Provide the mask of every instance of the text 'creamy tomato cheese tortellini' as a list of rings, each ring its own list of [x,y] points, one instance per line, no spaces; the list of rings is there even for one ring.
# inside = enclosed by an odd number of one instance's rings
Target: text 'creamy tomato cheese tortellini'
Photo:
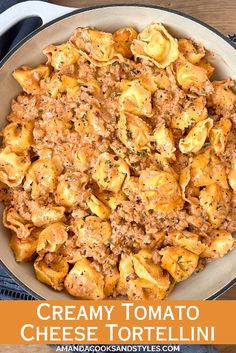
[[[164,124],[160,124],[154,131],[153,137],[154,137],[156,144],[158,152],[164,157],[170,159],[175,160],[175,154],[176,148],[175,148],[173,135],[170,129],[168,129]]]
[[[24,190],[31,192],[31,196],[33,199],[37,199],[41,193],[51,193],[55,191],[57,184],[57,177],[60,175],[61,169],[55,162],[53,159],[48,158],[46,159],[40,159],[32,163],[27,173],[26,178],[24,184]]]
[[[43,53],[47,56],[48,60],[47,64],[50,64],[55,70],[59,70],[68,65],[75,64],[78,60],[80,56],[78,50],[72,43],[68,42],[67,43],[58,45],[50,45],[46,47],[43,51]]]
[[[219,158],[208,148],[206,151],[196,156],[192,159],[190,164],[191,176],[191,180],[194,186],[198,187],[205,186],[209,185],[216,182],[223,188],[227,189],[229,187],[228,185],[226,171],[225,166],[221,162]]]
[[[173,175],[167,172],[162,171],[145,170],[141,172],[139,179],[139,185],[141,197],[145,205],[148,209],[152,209],[160,212],[167,213],[171,212],[175,209],[182,209],[184,202],[182,198],[181,193],[180,187]]]
[[[80,54],[96,66],[104,66],[110,64],[118,59],[122,61],[122,55],[115,51],[115,42],[111,33],[104,32],[100,31],[90,28],[77,28],[74,34],[71,39],[71,41],[78,49]]]
[[[18,121],[20,122],[14,122],[9,124],[4,128],[2,132],[3,138],[3,142],[5,146],[9,146],[13,152],[20,152],[26,150],[32,145],[33,141],[33,137],[32,133],[33,127],[33,123],[31,122],[22,122]]]
[[[143,84],[142,79],[130,81],[128,80],[123,80],[121,83],[121,94],[120,98],[119,105],[121,111],[125,111],[131,113],[135,115],[141,115],[149,117],[152,115],[152,111],[151,96],[152,92],[146,88]]]
[[[206,119],[208,115],[208,112],[206,106],[206,101],[205,97],[201,96],[187,102],[183,109],[178,115],[173,117],[171,124],[172,128],[174,128],[184,130],[190,126],[190,125],[198,123],[198,122]]]
[[[48,78],[50,73],[49,67],[45,65],[40,65],[35,68],[25,67],[18,69],[13,72],[13,76],[21,86],[26,93],[31,94],[39,94],[41,90],[40,84],[42,80],[44,80]]]
[[[195,44],[192,40],[182,38],[184,39],[178,39],[178,44],[179,50],[190,63],[195,64],[199,63],[201,59],[205,56],[205,50],[203,46],[199,44]]]
[[[201,190],[199,198],[200,200],[200,204],[202,208],[207,214],[209,220],[214,228],[218,228],[224,221],[229,211],[230,207],[231,194],[230,191],[222,188],[216,183],[207,186]]]
[[[199,255],[205,250],[206,246],[205,244],[200,241],[200,238],[198,234],[184,230],[185,231],[175,231],[169,232],[166,241],[168,244],[176,246],[180,246],[198,255]]]
[[[68,237],[67,230],[67,228],[65,224],[61,222],[57,222],[49,225],[39,233],[39,235],[37,247],[37,252],[40,253],[53,252],[57,252],[61,245],[65,243]]]
[[[187,61],[181,61],[181,62],[177,64],[176,75],[177,82],[184,91],[192,91],[198,93],[205,93],[207,89],[208,90],[210,91],[212,87],[207,75],[207,73],[205,69],[196,65],[194,65]]]
[[[44,206],[36,205],[32,212],[31,218],[34,225],[38,227],[44,226],[54,222],[63,221],[64,221],[65,217],[64,212],[65,214],[65,207],[56,206],[50,205]]]
[[[102,219],[106,219],[109,218],[111,211],[109,207],[107,206],[94,195],[91,195],[89,199],[87,200],[87,204],[91,211],[93,213]]]
[[[113,33],[113,38],[115,42],[114,47],[116,52],[120,53],[123,57],[130,59],[131,59],[132,55],[132,53],[130,47],[134,39],[136,39],[138,34],[134,28],[130,27],[125,27],[119,29]]]
[[[230,233],[225,230],[215,230],[211,233],[210,238],[210,243],[205,250],[201,255],[201,257],[214,258],[222,257],[228,253],[236,244],[235,240]]]
[[[0,151],[0,181],[4,183],[10,187],[14,187],[19,186],[24,178],[26,173],[29,168],[31,163],[27,151],[16,152],[12,152],[11,147],[7,146]]]
[[[184,248],[179,246],[169,246],[160,250],[160,255],[162,256],[161,261],[161,266],[170,273],[176,282],[182,281],[186,279],[193,274],[198,264],[199,256]]]
[[[231,187],[235,192],[236,190],[236,157],[233,157],[232,162],[231,160],[231,165],[230,170],[228,176],[228,180]]]
[[[169,65],[177,59],[179,54],[178,47],[178,43],[176,39],[171,36],[163,25],[155,23],[146,27],[138,36],[132,43],[131,48],[133,54],[135,58],[144,58],[149,60],[153,62],[157,67],[164,68]]]
[[[14,253],[16,261],[19,262],[26,262],[31,261],[35,254],[36,253],[38,232],[36,231],[31,231],[31,236],[26,238],[27,239],[20,239],[17,235],[16,233],[12,233],[12,235],[10,241],[10,246]]]
[[[114,192],[118,192],[121,188],[126,178],[128,178],[130,174],[129,166],[123,159],[115,155],[106,152],[101,154],[98,158],[95,169],[95,173],[93,174],[93,178],[98,184],[101,189],[110,191]]]
[[[226,118],[222,118],[221,120],[214,125],[210,132],[209,137],[210,142],[217,156],[218,155],[222,154],[225,150],[225,146],[226,147],[228,133],[230,132],[232,125],[231,121],[230,120]]]
[[[117,126],[119,131],[117,133],[120,140],[125,146],[135,151],[139,151],[147,149],[150,138],[150,128],[148,124],[143,120],[139,117],[129,113],[125,112],[121,112],[119,118]]]
[[[90,261],[85,258],[76,263],[67,276],[65,280],[65,287],[69,294],[81,299],[87,299],[98,300],[104,298],[104,276],[100,273],[92,266]]]
[[[64,286],[64,280],[69,270],[69,266],[65,258],[59,255],[55,254],[47,254],[43,257],[39,256],[35,261],[34,264],[34,268],[37,279],[41,282],[46,284],[50,286],[57,291],[59,291],[63,290]]]
[[[213,126],[213,119],[209,118],[204,120],[197,123],[189,132],[186,137],[180,139],[179,144],[179,148],[182,153],[197,153],[203,146],[208,136],[210,131]]]
[[[16,234],[18,238],[23,239],[29,237],[34,227],[32,223],[28,221],[26,221],[13,207],[9,207],[5,209],[3,213],[3,223],[5,227],[9,229],[14,233]]]

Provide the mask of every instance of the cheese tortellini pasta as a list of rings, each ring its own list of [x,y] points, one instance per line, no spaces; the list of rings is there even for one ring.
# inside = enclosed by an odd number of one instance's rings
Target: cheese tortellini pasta
[[[166,67],[177,59],[179,54],[178,49],[178,44],[176,39],[172,37],[163,25],[159,24],[151,24],[144,29],[133,42],[131,49],[135,57],[145,58],[152,61],[156,65],[161,68],[165,68]]]
[[[64,291],[77,299],[92,300],[123,298],[131,300],[162,300],[182,281],[199,272],[212,259],[221,258],[235,247],[236,142],[236,98],[233,79],[212,80],[212,75],[215,69],[210,62],[207,48],[189,38],[175,38],[170,28],[154,22],[139,31],[131,26],[118,28],[112,33],[89,27],[79,27],[67,41],[48,45],[43,51],[46,62],[35,67],[24,66],[15,70],[13,76],[23,90],[12,102],[6,125],[1,131],[2,141],[0,148],[0,199],[4,204],[3,223],[9,232],[9,244],[17,262],[31,262],[38,281],[57,291]]]

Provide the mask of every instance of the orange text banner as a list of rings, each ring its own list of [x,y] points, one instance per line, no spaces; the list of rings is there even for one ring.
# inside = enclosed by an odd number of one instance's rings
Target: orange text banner
[[[108,344],[196,344],[200,343],[211,344],[236,344],[234,322],[236,311],[236,301],[138,301],[134,302],[128,301],[84,301],[0,301],[1,324],[0,335],[0,344]]]

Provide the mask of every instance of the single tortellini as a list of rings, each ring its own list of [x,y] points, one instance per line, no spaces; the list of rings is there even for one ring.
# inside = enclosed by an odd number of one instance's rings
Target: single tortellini
[[[121,259],[119,263],[119,272],[120,274],[117,289],[120,294],[125,295],[127,294],[127,290],[128,284],[129,279],[134,277],[135,273],[134,272],[134,268],[132,258],[131,256],[127,254],[123,254]]]
[[[16,209],[12,207],[8,207],[7,209],[6,207],[3,213],[3,222],[4,226],[12,231],[16,234],[18,238],[23,239],[25,239],[29,237],[34,227],[32,223],[26,220],[22,217],[20,215],[16,210]]]
[[[10,241],[10,246],[14,253],[15,258],[17,262],[27,262],[31,261],[35,254],[36,253],[37,243],[38,232],[34,231],[32,231],[30,236],[25,239],[20,239],[17,235],[16,233],[12,233],[12,235]]]
[[[203,146],[208,136],[210,131],[213,126],[213,119],[209,118],[206,119],[197,123],[189,132],[186,137],[180,139],[179,144],[179,148],[181,152],[185,154],[190,153],[197,153]]]
[[[191,203],[191,200],[187,197],[186,192],[187,187],[191,179],[191,173],[190,165],[189,165],[186,167],[181,169],[179,179],[179,183],[181,190],[181,194],[183,199],[188,202]]]
[[[201,257],[213,258],[217,258],[222,257],[228,253],[235,245],[235,240],[230,233],[225,230],[214,230],[210,235],[211,242],[210,243],[205,250],[201,255]]]
[[[176,282],[179,282],[184,280],[191,276],[195,270],[198,264],[199,256],[196,254],[180,246],[167,246],[159,252],[162,257],[161,260],[161,266],[170,273]]]
[[[118,59],[122,59],[122,55],[115,51],[115,42],[111,33],[104,32],[100,31],[90,28],[77,28],[74,34],[71,39],[71,42],[76,45],[78,49],[80,54],[83,56],[93,64],[97,66],[104,66],[110,64]]]
[[[126,80],[121,81],[121,89],[122,93],[121,93],[119,105],[121,111],[123,110],[132,114],[140,116],[145,116],[150,117],[152,114],[151,93],[142,83],[142,81],[137,79],[132,81]]]
[[[81,299],[87,299],[98,300],[104,298],[104,278],[102,274],[95,269],[92,265],[90,261],[85,258],[76,263],[67,276],[64,283],[65,287],[69,294]]]
[[[41,89],[40,85],[42,80],[46,80],[49,76],[50,72],[49,67],[45,65],[40,65],[35,68],[32,68],[25,66],[19,69],[17,69],[13,72],[13,76],[16,80],[21,86],[26,93],[35,95],[40,93]]]
[[[216,183],[207,186],[201,190],[199,198],[200,200],[200,204],[202,208],[207,214],[210,222],[214,228],[218,228],[224,221],[229,211],[230,207],[231,194],[230,191],[222,188]]]
[[[119,118],[117,126],[119,131],[117,133],[120,140],[123,144],[132,150],[139,151],[147,149],[150,137],[150,128],[148,124],[143,120],[139,117],[129,113],[125,112],[121,112]]]
[[[170,286],[170,281],[168,273],[164,273],[162,268],[158,265],[153,262],[152,257],[152,251],[148,249],[142,249],[136,254],[132,256],[132,258],[134,269],[135,272],[138,277],[147,281],[148,281],[157,286],[161,289],[167,292]]]
[[[225,146],[226,147],[228,133],[230,132],[232,125],[231,121],[230,120],[226,118],[222,118],[221,120],[214,125],[210,132],[209,137],[210,142],[217,156],[218,155],[222,154],[225,150]]]
[[[57,252],[60,247],[65,243],[68,237],[67,230],[67,228],[65,224],[61,222],[57,222],[49,225],[39,233],[39,236],[37,246],[37,252],[41,254],[43,253],[52,252]]]
[[[20,185],[26,174],[31,164],[30,159],[27,153],[27,151],[16,152],[12,152],[10,146],[7,146],[0,151],[0,181],[4,183],[10,187],[15,187]]]
[[[101,262],[105,259],[108,254],[107,252],[112,233],[112,230],[110,222],[106,220],[103,220],[96,216],[88,216],[84,219],[78,219],[73,222],[71,226],[72,231],[74,232],[77,237],[76,240],[76,245],[85,252],[87,257],[94,257],[97,261]]]
[[[96,215],[100,218],[102,219],[106,219],[109,218],[111,211],[111,209],[107,206],[94,195],[91,195],[87,202],[88,207],[89,207],[91,212]]]
[[[80,56],[78,50],[72,43],[68,42],[67,43],[59,45],[50,45],[46,47],[43,51],[43,52],[48,58],[48,64],[50,64],[55,70],[59,70],[65,67],[65,66],[75,64],[78,60]]]
[[[97,161],[95,169],[95,173],[93,174],[93,178],[98,184],[101,189],[106,190],[113,192],[119,192],[126,178],[128,178],[130,174],[129,166],[123,159],[115,155],[105,152],[100,155]]]
[[[157,67],[161,68],[165,68],[177,59],[179,54],[178,43],[176,39],[171,36],[162,24],[155,23],[146,27],[138,36],[133,42],[131,46],[131,50],[135,58],[144,58],[149,60],[153,62]]]
[[[40,256],[35,260],[34,264],[34,268],[36,276],[39,281],[48,285],[52,287],[54,290],[59,291],[63,290],[64,286],[64,280],[69,270],[69,266],[65,258],[59,255],[55,254],[46,254],[44,257]]]
[[[181,88],[185,91],[192,91],[198,93],[204,93],[212,90],[212,87],[210,82],[208,78],[206,70],[200,66],[194,65],[187,61],[180,61],[177,65],[176,73],[176,77],[177,81]]]
[[[120,269],[120,276],[117,289],[119,293],[123,295],[127,295],[129,300],[138,299],[163,299],[167,295],[169,291],[171,286],[171,282],[168,273],[163,271],[163,270],[160,266],[155,264],[152,260],[152,252],[146,249],[140,251],[135,255],[132,254],[123,256],[120,262],[119,271]]]
[[[173,128],[184,130],[190,126],[190,125],[195,124],[201,121],[206,119],[208,115],[208,112],[206,106],[206,101],[205,97],[201,96],[200,96],[188,102],[181,112],[176,116],[174,116],[171,122],[172,129]]]
[[[62,206],[67,207],[71,207],[75,206],[79,203],[80,199],[79,197],[88,181],[88,177],[86,174],[77,172],[65,172],[67,173],[61,175],[58,179],[58,182],[56,187],[55,196],[56,203]]]
[[[51,205],[45,206],[40,206],[38,205],[33,209],[31,218],[34,225],[38,227],[44,226],[53,223],[61,221],[64,221],[65,217],[64,212],[65,214],[65,208],[63,207],[55,206]]]
[[[215,107],[219,113],[226,113],[231,112],[234,108],[236,104],[236,96],[232,89],[234,85],[234,81],[230,80],[223,80],[221,81],[214,81],[212,82],[213,86],[213,91],[211,96],[209,97],[208,104]]]
[[[164,124],[160,124],[154,131],[154,132],[153,136],[156,143],[157,149],[160,154],[165,158],[174,160],[176,159],[175,154],[176,148],[175,148],[173,135],[170,129],[168,129]]]
[[[169,232],[166,241],[169,245],[178,246],[182,247],[190,251],[195,254],[200,255],[206,248],[206,244],[202,243],[198,234],[184,230],[182,231],[175,231]]]
[[[168,213],[176,209],[182,209],[184,202],[181,195],[181,190],[179,185],[173,175],[165,171],[143,170],[140,175],[139,179],[139,183],[140,193],[142,200],[147,208],[155,210],[159,212]]]
[[[33,127],[33,123],[31,122],[27,122],[21,121],[23,122],[13,122],[9,124],[4,128],[2,132],[3,138],[3,142],[5,146],[9,146],[13,152],[20,152],[26,150],[32,145],[33,141],[33,137],[32,133]]]
[[[43,193],[53,193],[56,189],[58,176],[60,175],[61,169],[55,162],[52,158],[45,159],[40,159],[32,163],[32,164],[27,173],[26,178],[24,184],[24,189],[29,192],[31,192],[31,197],[35,200]]]
[[[231,162],[231,166],[228,176],[228,180],[231,187],[235,192],[236,190],[236,157],[233,157]]]
[[[225,167],[222,163],[219,158],[215,156],[213,152],[209,149],[204,152],[194,157],[191,162],[191,180],[194,186],[199,187],[206,186],[216,182],[223,188],[227,189],[228,185]]]
[[[113,33],[113,38],[115,42],[114,47],[116,52],[120,53],[123,57],[130,59],[131,59],[132,55],[132,53],[130,47],[134,39],[136,39],[138,34],[134,28],[130,27],[125,27],[119,29]]]
[[[198,44],[193,43],[192,40],[186,39],[179,39],[178,42],[179,50],[190,63],[195,64],[199,63],[201,59],[205,56],[205,51],[203,46]]]

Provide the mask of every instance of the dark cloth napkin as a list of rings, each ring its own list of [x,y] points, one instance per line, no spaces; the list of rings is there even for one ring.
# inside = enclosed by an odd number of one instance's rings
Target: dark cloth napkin
[[[22,39],[27,35],[40,26],[40,19],[35,17],[36,18],[28,18],[18,23],[11,29],[0,38],[0,60]],[[18,285],[14,279],[8,274],[4,268],[0,266],[0,300],[31,300],[35,299],[35,298]],[[181,345],[181,353],[216,353],[219,351],[211,346],[194,345],[196,346]],[[0,0],[0,14],[8,8],[20,2],[23,2],[23,0]],[[229,38],[236,43],[236,35],[230,35]]]

